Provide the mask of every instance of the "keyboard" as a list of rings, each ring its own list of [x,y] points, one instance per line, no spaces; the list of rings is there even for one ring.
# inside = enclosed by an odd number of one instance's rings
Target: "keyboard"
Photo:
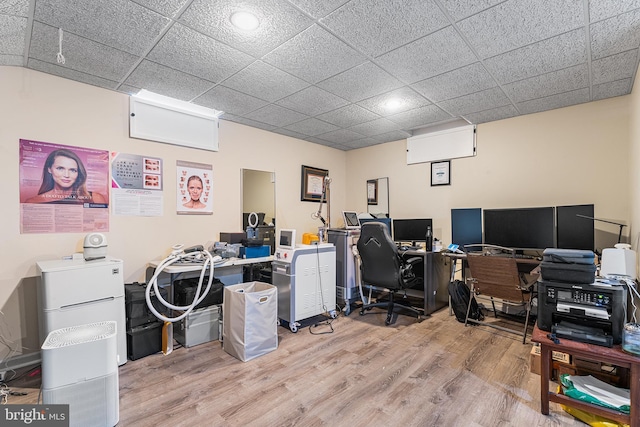
[[[403,245],[398,248],[398,250],[403,251],[414,250],[418,250],[422,248],[418,246],[411,246]]]

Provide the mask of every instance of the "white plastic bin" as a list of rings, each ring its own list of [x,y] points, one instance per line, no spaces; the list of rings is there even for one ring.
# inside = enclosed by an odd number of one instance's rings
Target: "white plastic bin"
[[[261,282],[248,282],[235,285],[225,286],[223,297],[223,347],[226,352],[243,361],[247,361],[275,350],[278,344],[277,329],[278,324],[277,293],[277,288],[273,285]]]

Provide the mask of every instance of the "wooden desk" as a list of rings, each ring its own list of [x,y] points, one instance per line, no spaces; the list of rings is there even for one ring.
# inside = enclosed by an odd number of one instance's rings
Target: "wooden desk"
[[[622,350],[620,345],[616,345],[612,348],[563,339],[557,345],[547,337],[548,332],[542,331],[535,324],[531,341],[540,343],[541,351],[541,414],[549,415],[549,401],[556,402],[613,420],[622,423],[628,424],[632,427],[640,427],[640,357],[626,353]],[[549,390],[549,385],[552,363],[552,351],[560,351],[592,361],[609,363],[613,365],[630,369],[630,415],[618,411],[576,400]]]

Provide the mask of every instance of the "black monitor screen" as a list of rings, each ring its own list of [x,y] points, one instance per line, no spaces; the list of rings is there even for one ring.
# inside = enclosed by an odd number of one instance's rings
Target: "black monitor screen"
[[[390,235],[392,234],[391,223],[392,220],[389,218],[378,218],[380,219],[374,218],[359,218],[359,221],[361,225],[367,222],[380,222],[385,224]]]
[[[392,225],[393,231],[393,238],[395,242],[426,242],[427,229],[432,229],[432,219],[393,219]]]
[[[478,244],[482,244],[482,210],[479,208],[463,208],[461,209],[451,209],[451,224],[452,238],[451,243],[458,245],[462,251],[465,245]]]
[[[588,205],[557,206],[557,247],[565,249],[594,250],[595,246],[594,231],[594,204]]]
[[[540,207],[538,208],[500,209],[484,210],[484,243],[518,249],[544,249],[554,247],[554,236],[555,232],[554,221],[554,207]]]

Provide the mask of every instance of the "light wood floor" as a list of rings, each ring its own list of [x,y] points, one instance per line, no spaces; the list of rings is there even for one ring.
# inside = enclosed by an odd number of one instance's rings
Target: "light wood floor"
[[[465,326],[443,309],[419,323],[407,316],[399,316],[394,324],[384,327],[385,313],[375,309],[362,317],[355,309],[349,317],[340,316],[333,321],[333,334],[328,326],[305,327],[295,334],[282,327],[278,327],[279,345],[277,350],[248,362],[241,362],[225,352],[218,341],[175,350],[169,355],[157,354],[129,362],[119,368],[120,396],[120,426],[350,426],[580,426],[585,426],[552,402],[550,416],[540,415],[540,377],[529,372],[530,343],[523,345],[518,336],[480,326]],[[12,390],[28,391],[27,396],[10,396],[9,403],[37,403],[39,384],[17,388],[10,383]]]

